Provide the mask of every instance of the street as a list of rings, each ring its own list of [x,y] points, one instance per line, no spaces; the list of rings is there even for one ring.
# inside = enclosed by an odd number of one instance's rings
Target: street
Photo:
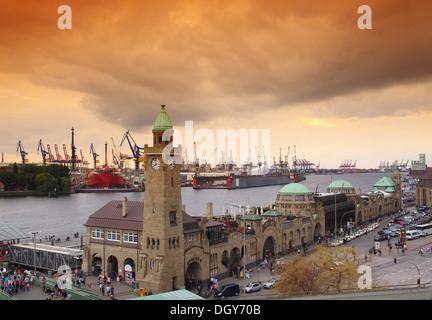
[[[404,253],[394,245],[399,238],[393,237],[390,241],[393,247],[390,251],[386,240],[380,242],[382,255],[369,254],[369,250],[375,246],[374,235],[388,225],[390,217],[384,217],[377,229],[352,240],[344,245],[354,247],[359,252],[359,259],[365,261],[364,265],[368,265],[372,268],[373,286],[392,288],[417,287],[420,273],[420,286],[432,284],[432,250],[427,249],[432,247],[432,235],[413,240],[407,240],[407,249]],[[274,288],[270,289],[263,289],[257,292],[249,293],[242,293],[234,299],[247,299],[251,300],[268,299],[276,299],[284,297]],[[230,282],[236,282],[241,285],[253,281],[261,281],[263,283],[273,277],[270,273],[268,269],[261,269],[260,272],[253,271],[253,276],[245,281],[229,278],[224,280],[223,284]],[[419,254],[419,248],[424,249],[424,254]],[[364,260],[366,255],[368,257],[367,262]],[[411,208],[411,213],[415,208]]]
[[[432,247],[432,235],[413,240],[407,240],[407,249],[403,254],[401,249],[397,249],[395,245],[398,238],[396,237],[391,238],[392,249],[390,251],[387,241],[380,241],[382,255],[370,255],[371,261],[364,263],[372,267],[373,278],[377,281],[375,285],[392,287],[417,286],[417,280],[420,273],[420,281],[421,285],[428,285],[432,283],[432,255],[431,251],[426,249]],[[347,244],[356,248],[362,257],[369,252],[369,249],[374,247],[375,243],[373,237],[378,231],[387,226],[391,217],[385,217],[376,230],[353,240]],[[424,248],[424,255],[419,254],[419,248]],[[411,212],[415,209],[411,207]]]

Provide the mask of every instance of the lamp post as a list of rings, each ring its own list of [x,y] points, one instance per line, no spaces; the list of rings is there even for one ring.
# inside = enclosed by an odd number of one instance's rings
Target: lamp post
[[[418,285],[420,288],[420,279],[421,277],[420,270],[417,265],[409,261],[404,261],[413,265],[417,268],[418,274]]]
[[[33,234],[34,250],[34,276],[36,276],[36,235],[40,232],[36,231],[32,231],[34,232],[30,232]]]

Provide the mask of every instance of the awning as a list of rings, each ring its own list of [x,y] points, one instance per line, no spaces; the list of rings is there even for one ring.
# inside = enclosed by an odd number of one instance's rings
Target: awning
[[[26,234],[21,230],[15,226],[0,226],[0,241],[10,241],[14,240],[30,238],[30,236]]]

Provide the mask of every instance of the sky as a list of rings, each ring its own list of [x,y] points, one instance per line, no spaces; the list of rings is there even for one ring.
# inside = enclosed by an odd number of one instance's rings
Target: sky
[[[335,168],[348,159],[361,168],[375,168],[382,162],[417,160],[420,153],[426,153],[426,162],[432,158],[430,125],[432,118],[432,22],[432,2],[428,0],[329,0],[325,1],[273,0],[108,0],[102,1],[66,0],[61,2],[54,0],[0,0],[0,149],[6,162],[20,162],[16,145],[20,140],[31,162],[42,162],[42,157],[37,152],[39,139],[46,145],[66,145],[70,155],[71,127],[75,128],[75,146],[89,162],[92,142],[102,162],[106,142],[110,160],[114,142],[122,153],[132,153],[126,142],[119,146],[127,130],[140,147],[151,143],[152,126],[163,104],[177,130],[183,134],[186,121],[192,121],[194,130],[214,134],[223,129],[270,132],[270,144],[265,151],[271,158],[288,155],[306,159],[325,168]],[[364,12],[357,12],[362,4],[371,7],[372,29],[360,29],[358,23]],[[71,29],[60,29],[58,22],[65,22],[63,12],[58,10],[63,3],[71,8]],[[223,151],[209,149],[204,154],[217,163]],[[206,146],[198,134],[194,139],[197,145]],[[252,154],[265,152],[250,147]],[[188,149],[188,161],[192,158],[193,150]],[[186,145],[181,137],[177,142]]]

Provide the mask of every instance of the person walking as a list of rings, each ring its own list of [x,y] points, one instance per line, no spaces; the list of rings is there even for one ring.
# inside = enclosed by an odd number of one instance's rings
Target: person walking
[[[43,290],[41,291],[45,293],[46,289],[46,279],[44,276],[41,283],[41,288]]]
[[[104,296],[105,290],[103,283],[104,282],[100,282],[99,289],[100,287],[100,291],[102,295],[103,296]]]

